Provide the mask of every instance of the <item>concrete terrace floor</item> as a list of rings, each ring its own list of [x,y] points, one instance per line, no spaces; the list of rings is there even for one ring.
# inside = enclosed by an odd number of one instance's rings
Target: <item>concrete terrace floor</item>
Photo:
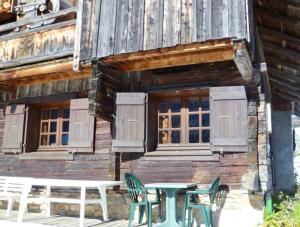
[[[25,214],[23,223],[17,223],[17,216],[18,212],[13,210],[11,214],[8,218],[5,215],[6,210],[0,210],[0,226],[3,227],[54,227],[52,226],[61,227],[75,227],[79,226],[79,218],[53,215],[50,217],[46,217],[45,214],[39,213],[27,213]],[[85,221],[84,227],[127,227],[129,221],[123,220],[113,220],[106,222],[104,222],[98,219],[90,219],[86,218]],[[139,227],[144,227],[147,225],[142,225]]]

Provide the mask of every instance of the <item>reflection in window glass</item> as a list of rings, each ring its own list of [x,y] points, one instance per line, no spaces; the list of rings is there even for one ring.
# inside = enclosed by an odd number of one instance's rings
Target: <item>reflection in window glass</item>
[[[189,127],[199,127],[199,115],[197,114],[193,114],[189,115]]]
[[[172,131],[171,134],[171,143],[180,143],[180,131]]]
[[[41,145],[47,146],[45,145],[47,145],[47,139],[48,141],[47,135],[42,135],[41,138],[41,143],[40,141]]]
[[[181,101],[179,100],[172,100],[171,103],[171,111],[172,113],[176,112],[180,112],[181,110]]]
[[[51,111],[47,110],[43,110],[42,115],[42,119],[45,120],[49,119],[49,112]]]
[[[210,115],[208,114],[202,114],[202,126],[207,127],[210,125]]]
[[[42,125],[42,129],[41,130],[43,133],[47,133],[48,131],[48,122],[43,122]]]
[[[162,113],[167,113],[168,111],[168,102],[166,101],[161,101],[159,105],[159,112]]]
[[[68,108],[64,108],[63,111],[63,118],[65,119],[69,118],[70,114],[70,109]]]
[[[64,121],[63,124],[63,132],[68,132],[69,130],[69,121]]]
[[[199,130],[190,130],[189,133],[189,143],[199,143]]]
[[[51,112],[51,119],[57,119],[58,117],[58,110],[56,109],[52,109]]]
[[[57,122],[51,122],[50,125],[50,132],[56,132],[57,128],[56,130],[57,126]]]
[[[210,130],[202,130],[202,142],[205,143],[209,143],[210,141]]]
[[[62,135],[61,144],[64,145],[68,145],[69,134],[68,136],[68,134],[64,134]]]
[[[49,145],[55,145],[56,143],[56,135],[50,135],[49,140]]]
[[[198,99],[190,99],[188,103],[188,107],[190,112],[194,111],[198,111],[199,109],[199,103]]]
[[[161,144],[165,144],[169,143],[169,132],[167,131],[160,131],[159,134],[159,143]]]
[[[169,120],[168,116],[160,116],[159,119],[159,128],[163,128],[164,129],[169,128]]]
[[[201,103],[201,107],[202,111],[208,111],[209,109],[209,100],[207,99],[202,99]]]
[[[180,122],[181,124],[180,120],[180,116],[178,115],[174,115],[176,116],[172,116],[171,119],[172,128],[180,128]]]

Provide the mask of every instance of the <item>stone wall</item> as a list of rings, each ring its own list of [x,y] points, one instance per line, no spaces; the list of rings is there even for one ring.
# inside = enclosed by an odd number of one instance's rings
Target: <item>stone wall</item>
[[[269,154],[270,150],[268,134],[267,129],[266,108],[265,96],[262,94],[260,94],[259,98],[257,114],[258,120],[258,147],[257,145],[258,153],[258,161],[259,177],[261,189],[264,192],[271,190],[272,190],[272,171],[270,155]]]

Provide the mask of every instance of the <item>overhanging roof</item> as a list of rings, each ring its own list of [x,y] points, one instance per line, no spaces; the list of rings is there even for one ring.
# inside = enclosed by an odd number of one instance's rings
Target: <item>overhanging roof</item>
[[[270,83],[271,87],[272,97],[282,99],[290,102],[294,102],[294,113],[300,117],[300,0],[256,0],[254,4],[254,11],[258,29],[259,36],[262,41],[264,53],[267,64]]]

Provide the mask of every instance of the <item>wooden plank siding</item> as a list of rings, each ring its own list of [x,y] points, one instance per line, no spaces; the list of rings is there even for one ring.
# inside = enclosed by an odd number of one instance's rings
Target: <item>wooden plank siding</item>
[[[0,175],[37,177],[54,178],[66,179],[107,180],[114,180],[115,176],[114,171],[115,155],[111,153],[111,136],[110,132],[111,127],[111,123],[99,117],[96,118],[95,137],[95,150],[93,154],[74,154],[74,161],[56,160],[36,160],[32,159],[26,160],[21,160],[18,155],[0,153]],[[0,146],[2,151],[4,124],[3,108],[0,111]]]
[[[247,153],[237,154],[226,154],[221,157],[219,161],[184,161],[179,158],[176,160],[167,160],[169,161],[161,160],[162,161],[147,160],[147,157],[140,157],[140,155],[123,153],[121,157],[120,170],[120,176],[123,180],[124,173],[129,171],[136,173],[143,183],[162,182],[195,182],[200,183],[201,186],[205,187],[209,185],[215,176],[220,175],[221,177],[221,184],[226,184],[232,189],[238,189],[242,187],[242,182],[244,174],[248,172]]]
[[[99,58],[126,53],[170,47],[178,45],[211,40],[228,38],[247,39],[250,43],[248,13],[248,1],[244,0],[239,1],[217,0],[219,1],[205,0],[177,0],[173,1],[169,0],[95,0],[90,1],[86,0],[82,0],[84,5],[89,5],[87,11],[82,12],[94,19],[92,21],[85,16],[82,19],[82,24],[94,24],[85,27],[81,38],[77,37],[80,53],[90,53],[80,55],[79,61],[95,58]],[[91,41],[94,45],[88,45]],[[87,37],[93,37],[89,40]]]

